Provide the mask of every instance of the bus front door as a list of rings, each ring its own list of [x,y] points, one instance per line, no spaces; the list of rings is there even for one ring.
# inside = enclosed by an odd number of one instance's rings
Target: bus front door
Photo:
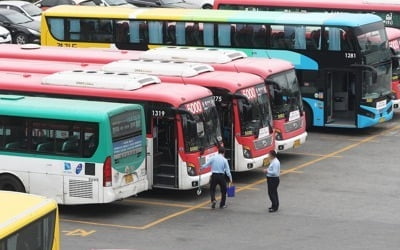
[[[356,89],[355,84],[356,76],[355,72],[349,71],[335,71],[331,70],[326,72],[325,77],[325,111],[324,109],[325,117],[325,126],[328,127],[348,127],[346,128],[356,127],[356,120],[355,103],[356,97],[355,93]]]
[[[176,128],[174,119],[169,119],[164,117],[160,119],[155,119],[154,122],[156,129],[156,136],[154,144],[154,154],[153,177],[153,186],[157,188],[169,188],[173,189],[178,188],[178,166],[177,153]]]

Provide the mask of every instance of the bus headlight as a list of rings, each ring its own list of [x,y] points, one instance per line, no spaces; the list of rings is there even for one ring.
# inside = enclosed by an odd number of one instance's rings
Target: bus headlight
[[[243,154],[244,158],[252,158],[250,148],[248,147],[243,147]]]
[[[196,176],[195,165],[191,163],[188,163],[187,166],[187,172],[189,176]]]
[[[360,111],[360,115],[362,115],[373,119],[375,118],[375,114],[372,112],[361,108]]]
[[[283,138],[282,139],[282,134],[280,130],[276,129],[275,130],[275,139],[278,140],[282,140]]]

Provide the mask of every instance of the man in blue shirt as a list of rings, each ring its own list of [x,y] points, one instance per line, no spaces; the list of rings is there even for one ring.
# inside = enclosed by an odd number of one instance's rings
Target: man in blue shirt
[[[277,190],[280,182],[279,175],[280,177],[280,162],[277,157],[277,153],[273,150],[272,149],[269,153],[271,160],[270,164],[268,168],[264,170],[265,175],[266,174],[268,190],[268,194],[272,204],[270,208],[269,207],[269,212],[275,212],[278,210],[279,206],[279,201],[278,194]]]
[[[227,185],[225,177],[225,173],[229,178],[231,184],[232,182],[232,177],[227,159],[224,156],[225,150],[223,147],[219,147],[217,155],[211,157],[209,161],[202,165],[202,167],[211,166],[211,171],[212,173],[210,183],[210,191],[212,208],[214,209],[216,205],[215,192],[216,194],[216,186],[219,185],[220,187],[221,195],[220,208],[226,208],[226,201]]]

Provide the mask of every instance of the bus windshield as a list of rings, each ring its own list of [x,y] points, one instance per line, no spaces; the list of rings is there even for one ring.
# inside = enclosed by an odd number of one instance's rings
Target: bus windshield
[[[14,250],[25,249],[34,249],[49,250],[53,249],[53,241],[55,232],[56,214],[56,210],[55,210],[44,216],[22,228],[13,234],[5,238],[0,240],[0,249]]]
[[[364,77],[363,83],[364,83],[362,87],[362,98],[364,99],[373,98],[377,98],[382,96],[389,95],[391,92],[391,83],[390,85],[391,74],[387,74],[386,72],[391,71],[391,67],[387,65],[383,65],[381,66],[376,68],[377,79],[378,80],[374,81],[374,76],[373,78],[374,72],[367,70],[363,72],[363,79]]]
[[[141,153],[143,149],[142,140],[142,126],[140,118],[141,114],[139,110],[134,110],[130,111],[127,111],[117,115],[111,116],[112,136],[114,156],[115,159],[129,159],[128,156],[132,155],[136,155]],[[132,169],[132,173],[133,171],[136,169]]]
[[[361,55],[365,57],[367,64],[372,64],[380,62],[390,60],[391,56],[388,49],[388,43],[386,35],[386,32],[384,28],[376,29],[368,29],[368,27],[360,27],[356,32],[357,41],[361,51]]]
[[[267,83],[269,83],[271,96],[271,102],[273,113],[273,117],[276,119],[287,118],[290,112],[303,110],[302,103],[302,99],[296,75],[294,70],[291,70],[284,73],[273,75],[267,79]]]
[[[187,104],[183,104],[183,108],[190,112],[187,114],[182,114],[182,123],[184,132],[185,144],[185,150],[188,152],[194,152],[208,148],[214,146],[218,143],[222,141],[219,119],[219,116],[214,101],[213,96],[207,98]]]
[[[239,91],[239,95],[246,97],[244,98],[239,98],[238,101],[240,113],[241,121],[241,133],[243,136],[258,135],[260,130],[260,129],[271,126],[272,117],[270,109],[268,97],[266,88],[264,84],[261,84],[256,86],[245,89]]]

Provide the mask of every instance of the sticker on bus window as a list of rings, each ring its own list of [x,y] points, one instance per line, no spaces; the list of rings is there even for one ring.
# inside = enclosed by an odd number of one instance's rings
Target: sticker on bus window
[[[268,136],[269,134],[269,127],[264,127],[259,129],[259,134],[258,138],[260,139]]]
[[[295,110],[295,111],[290,112],[289,117],[289,121],[292,121],[300,118],[300,114],[299,110]]]
[[[249,87],[251,88],[244,89],[240,92],[250,100],[255,99],[257,96],[256,91],[254,87]]]
[[[202,103],[200,101],[196,101],[185,105],[185,108],[193,114],[198,114],[203,112],[203,110]]]
[[[376,108],[379,110],[385,108],[387,104],[387,101],[385,100],[381,100],[383,101],[378,101],[376,104]]]

